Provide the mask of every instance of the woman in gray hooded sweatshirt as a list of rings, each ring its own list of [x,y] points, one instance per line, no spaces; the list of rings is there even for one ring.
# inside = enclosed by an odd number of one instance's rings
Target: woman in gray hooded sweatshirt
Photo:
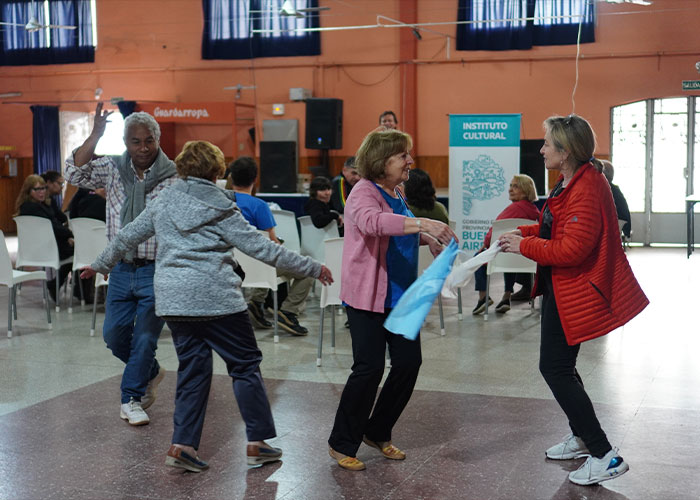
[[[232,253],[233,248],[270,265],[305,276],[317,277],[324,285],[333,283],[330,271],[315,260],[300,255],[272,242],[247,223],[236,206],[234,194],[218,188],[214,181],[225,172],[224,156],[219,148],[205,141],[187,142],[175,161],[180,180],[164,191],[132,222],[121,230],[92,265],[83,271],[82,277],[90,277],[96,272],[107,274],[127,252],[155,234],[158,246],[154,284],[157,315],[165,319],[170,329],[179,361],[172,444],[166,455],[166,464],[195,472],[207,469],[209,465],[197,456],[203,426],[212,375],[212,350],[216,351],[226,363],[241,414],[246,424],[248,465],[254,467],[280,459],[283,451],[263,441],[276,436],[273,418],[259,367],[263,355],[258,348],[241,289],[241,279],[234,270],[237,266]]]

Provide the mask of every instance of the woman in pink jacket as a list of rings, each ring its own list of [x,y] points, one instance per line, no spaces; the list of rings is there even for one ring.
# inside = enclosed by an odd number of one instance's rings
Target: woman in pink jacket
[[[504,251],[521,254],[538,262],[536,293],[543,295],[541,321],[540,371],[568,419],[571,432],[563,441],[546,450],[547,459],[566,460],[587,456],[581,467],[569,474],[569,480],[579,485],[590,485],[614,478],[628,471],[628,465],[611,445],[602,429],[576,368],[576,359],[582,342],[605,334],[623,325],[639,313],[649,303],[631,271],[622,248],[615,207],[608,182],[602,174],[600,161],[594,158],[595,136],[588,122],[575,114],[566,117],[552,116],[545,121],[545,141],[541,150],[547,170],[559,170],[561,174],[542,211],[539,224],[522,226],[514,232],[503,235],[499,240]]]
[[[345,230],[342,267],[341,298],[346,305],[352,341],[354,363],[339,404],[332,432],[328,441],[330,454],[342,468],[355,471],[365,469],[365,464],[355,457],[361,442],[379,450],[387,459],[404,460],[406,455],[392,444],[392,429],[411,396],[421,363],[420,339],[412,341],[383,329],[384,321],[403,293],[417,277],[418,244],[428,244],[434,256],[440,253],[442,245],[457,237],[445,223],[429,219],[413,217],[397,187],[407,179],[413,161],[409,152],[413,144],[409,135],[396,130],[372,131],[365,139],[356,154],[356,167],[362,179],[355,184],[345,206]],[[384,371],[384,354],[388,343],[392,367],[375,405],[375,396]]]

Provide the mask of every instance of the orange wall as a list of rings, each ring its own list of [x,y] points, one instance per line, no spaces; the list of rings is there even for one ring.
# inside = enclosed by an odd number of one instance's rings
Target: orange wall
[[[95,64],[0,68],[0,92],[20,90],[24,95],[4,101],[61,103],[62,110],[89,110],[94,108],[94,89],[101,86],[104,100],[118,96],[131,100],[190,102],[234,101],[235,92],[222,90],[225,85],[256,85],[255,90],[243,90],[239,103],[255,106],[240,115],[256,117],[257,138],[262,137],[261,120],[272,119],[272,103],[286,103],[285,119],[299,119],[301,144],[304,140],[304,104],[289,102],[289,87],[312,88],[314,97],[336,97],[344,99],[344,149],[331,152],[336,166],[356,149],[365,133],[376,125],[379,112],[392,108],[402,118],[415,112],[416,124],[414,135],[419,162],[429,167],[438,185],[446,186],[448,113],[523,113],[522,138],[541,138],[541,122],[551,114],[569,114],[572,110],[571,94],[575,79],[576,46],[540,47],[527,51],[487,52],[456,52],[455,26],[436,26],[429,29],[451,35],[449,59],[446,50],[446,37],[423,30],[421,41],[400,34],[404,27],[322,32],[322,55],[315,57],[269,58],[246,61],[201,61],[202,3],[189,0],[168,0],[166,10],[162,0],[141,0],[135,12],[132,3],[112,0],[97,2],[98,42]],[[590,119],[598,135],[600,156],[609,155],[610,107],[640,99],[694,94],[681,91],[681,79],[700,79],[693,64],[700,59],[700,3],[696,0],[656,0],[652,6],[598,3],[597,43],[582,45],[575,111]],[[370,25],[377,23],[377,13],[399,20],[414,18],[419,22],[440,22],[456,20],[456,0],[360,0],[340,2],[320,0],[332,9],[322,15],[322,26]],[[32,153],[31,113],[27,104],[0,104],[0,145],[17,146],[14,156],[29,157]],[[235,141],[227,126],[181,126],[176,129],[176,147],[193,138],[209,139],[220,144],[226,155],[254,153],[246,131],[252,123],[242,121]],[[318,153],[300,148],[301,165],[314,164]],[[401,60],[401,56],[416,50],[415,60]],[[413,108],[411,83],[415,91],[417,104]],[[415,64],[415,71],[400,71],[406,68]]]

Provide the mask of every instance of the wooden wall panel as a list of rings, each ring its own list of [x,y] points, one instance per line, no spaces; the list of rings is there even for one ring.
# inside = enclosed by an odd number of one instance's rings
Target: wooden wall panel
[[[0,177],[0,229],[6,234],[16,234],[16,226],[13,219],[15,202],[20,191],[25,178],[33,172],[33,162],[32,158],[18,158],[18,173],[16,177]]]

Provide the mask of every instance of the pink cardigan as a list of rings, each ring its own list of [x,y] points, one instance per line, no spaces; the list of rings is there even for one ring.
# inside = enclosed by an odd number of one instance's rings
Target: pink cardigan
[[[345,229],[342,264],[340,298],[351,307],[369,311],[383,313],[388,283],[386,259],[390,236],[404,235],[404,216],[395,214],[372,181],[362,179],[356,183],[347,199],[344,214],[344,225]]]

